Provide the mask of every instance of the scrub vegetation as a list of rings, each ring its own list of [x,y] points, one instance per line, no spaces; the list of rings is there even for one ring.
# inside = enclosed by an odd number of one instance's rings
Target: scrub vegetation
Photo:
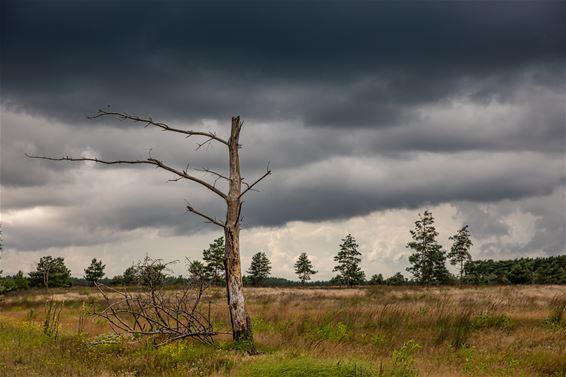
[[[189,339],[156,347],[150,339],[130,335],[122,338],[115,336],[104,319],[88,315],[94,307],[102,307],[104,302],[95,288],[85,287],[38,289],[11,292],[0,297],[0,376],[407,376],[566,376],[566,286],[552,285],[476,286],[450,287],[388,286],[382,285],[351,288],[326,287],[322,288],[246,288],[247,304],[253,321],[254,337],[259,355],[249,356],[244,345],[233,342],[229,334],[216,336],[214,345],[205,345]],[[209,302],[214,330],[229,333],[231,328],[226,306],[225,289],[213,287],[207,290],[202,301],[208,311]]]

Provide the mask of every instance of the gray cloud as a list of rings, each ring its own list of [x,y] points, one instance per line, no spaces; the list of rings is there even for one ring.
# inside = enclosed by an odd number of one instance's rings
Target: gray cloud
[[[206,151],[194,152],[195,141],[112,119],[86,120],[84,116],[104,107],[151,117],[182,127],[213,130],[226,137],[230,115],[239,114],[247,121],[241,138],[243,175],[249,180],[262,174],[269,160],[275,174],[245,202],[244,227],[283,226],[290,221],[335,221],[380,211],[454,202],[483,243],[481,253],[491,256],[498,247],[502,253],[557,252],[564,241],[564,203],[566,126],[564,65],[566,38],[565,2],[357,2],[321,4],[314,2],[235,3],[169,2],[52,2],[6,1],[2,3],[2,108],[1,195],[5,239],[12,250],[31,250],[121,242],[151,228],[164,237],[195,235],[208,227],[184,212],[185,199],[221,218],[223,204],[206,191],[190,184],[166,182],[171,176],[150,169],[108,168],[28,160],[23,153],[50,155],[95,155],[107,159],[139,159],[151,154],[177,167],[225,169],[225,152],[219,144]],[[504,221],[516,209],[535,230],[532,238],[519,245],[506,242],[515,229]]]
[[[88,3],[7,1],[4,6],[3,48],[8,58],[3,67],[4,103],[19,109],[77,121],[97,108],[109,104],[124,111],[137,112],[151,110],[152,115],[190,119],[212,118],[225,119],[236,113],[258,120],[300,118],[308,125],[337,126],[381,126],[402,120],[405,107],[438,101],[462,90],[461,82],[473,83],[474,95],[481,98],[502,97],[513,84],[514,77],[530,67],[539,67],[535,80],[546,85],[558,85],[552,77],[563,73],[562,64],[565,55],[564,6],[563,2],[479,3],[468,2],[455,4],[338,2],[324,5],[313,3],[228,3],[222,4],[165,2],[137,4],[125,3]]]
[[[566,219],[565,211],[566,205],[565,188],[560,187],[545,195],[534,195],[521,200],[505,200],[487,205],[478,205],[478,203],[464,202],[457,205],[459,213],[465,223],[470,225],[471,231],[480,242],[475,249],[478,257],[485,258],[500,258],[505,257],[512,258],[517,255],[528,256],[553,255],[564,253],[566,245],[565,239]]]

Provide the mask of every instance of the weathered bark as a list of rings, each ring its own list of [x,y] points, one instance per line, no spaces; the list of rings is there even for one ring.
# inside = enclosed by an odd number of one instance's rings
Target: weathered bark
[[[250,352],[254,352],[252,329],[251,321],[246,309],[243,291],[243,285],[241,271],[239,236],[240,232],[241,190],[241,185],[242,181],[240,173],[239,150],[239,136],[242,124],[239,117],[233,117],[231,124],[231,136],[228,142],[229,154],[229,191],[226,199],[227,207],[226,221],[224,226],[225,236],[225,263],[227,290],[227,297],[233,333],[233,339],[236,341],[247,341],[251,347]]]

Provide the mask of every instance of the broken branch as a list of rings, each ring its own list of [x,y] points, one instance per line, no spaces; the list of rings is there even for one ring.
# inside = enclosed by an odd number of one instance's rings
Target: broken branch
[[[160,122],[156,122],[151,119],[153,118],[143,118],[136,116],[130,115],[126,113],[114,112],[110,112],[99,109],[97,114],[93,116],[88,116],[87,119],[94,119],[106,116],[113,116],[122,119],[133,120],[131,121],[146,123],[146,127],[150,125],[158,127],[166,131],[176,132],[188,135],[187,137],[194,136],[202,136],[207,137],[211,140],[215,140],[228,146],[228,142],[225,140],[218,137],[215,133],[211,132],[206,132],[180,129],[171,127],[164,123]],[[199,145],[197,149],[204,144],[206,144],[208,141]]]
[[[226,199],[226,194],[225,194],[214,186],[203,180],[189,174],[185,171],[180,171],[163,163],[159,160],[151,157],[145,160],[117,160],[111,161],[101,160],[97,158],[89,158],[85,157],[77,158],[67,157],[56,158],[30,155],[26,153],[26,157],[34,159],[38,159],[54,161],[69,161],[73,162],[82,161],[90,161],[109,165],[120,164],[143,164],[156,166],[173,173],[180,177],[193,181],[202,185],[224,199]]]
[[[271,174],[271,171],[269,167],[269,162],[266,169],[266,172],[259,178],[251,184],[247,185],[246,183],[247,188],[240,194],[240,198],[249,191],[252,190],[255,185],[256,185],[265,178]]]
[[[222,223],[216,219],[201,212],[193,208],[192,206],[188,205],[187,208],[188,211],[196,214],[206,219],[208,223],[209,222],[215,224],[223,228],[225,227],[225,224]]]

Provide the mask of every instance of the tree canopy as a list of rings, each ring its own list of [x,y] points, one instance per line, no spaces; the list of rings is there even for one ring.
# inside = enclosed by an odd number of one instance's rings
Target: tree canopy
[[[413,265],[406,270],[411,272],[418,283],[425,284],[441,284],[449,281],[450,275],[445,264],[446,258],[446,254],[442,247],[436,240],[438,233],[435,228],[432,213],[426,210],[423,215],[419,214],[419,219],[415,223],[415,229],[410,231],[413,241],[409,242],[406,247],[412,250],[412,254],[409,257],[409,262]]]
[[[253,286],[258,286],[264,279],[268,277],[271,271],[271,264],[269,260],[264,252],[257,252],[252,258],[250,267],[247,271],[252,282]]]
[[[209,280],[206,272],[206,268],[204,264],[200,261],[196,260],[197,261],[189,261],[188,266],[188,271],[190,275],[189,279],[193,282],[198,283],[202,283]]]
[[[93,285],[105,276],[104,270],[106,266],[102,264],[102,261],[95,258],[93,258],[90,265],[84,270],[85,274],[84,276],[85,280],[89,281]]]
[[[359,246],[354,238],[350,233],[341,241],[339,253],[333,258],[337,263],[333,270],[335,272],[339,272],[335,279],[341,283],[341,284],[349,286],[363,284],[365,280],[365,274],[360,267],[362,253],[358,250]]]
[[[47,288],[52,287],[69,287],[71,284],[70,270],[65,266],[63,257],[54,258],[51,256],[41,257],[36,267],[36,270],[29,273],[30,281],[30,285],[33,287],[43,287]]]
[[[459,265],[460,284],[463,281],[464,267],[467,262],[471,261],[471,255],[469,251],[473,244],[470,238],[470,233],[468,229],[468,225],[465,226],[458,230],[456,234],[448,238],[453,241],[453,243],[449,252],[447,256],[450,261],[451,265]]]
[[[299,256],[294,266],[295,272],[298,276],[302,284],[311,279],[311,275],[317,274],[317,271],[313,269],[312,263],[305,252],[302,252]]]
[[[203,250],[204,272],[207,279],[209,279],[212,284],[221,285],[225,283],[225,267],[224,263],[225,251],[224,236],[216,239],[210,244],[208,249]]]

